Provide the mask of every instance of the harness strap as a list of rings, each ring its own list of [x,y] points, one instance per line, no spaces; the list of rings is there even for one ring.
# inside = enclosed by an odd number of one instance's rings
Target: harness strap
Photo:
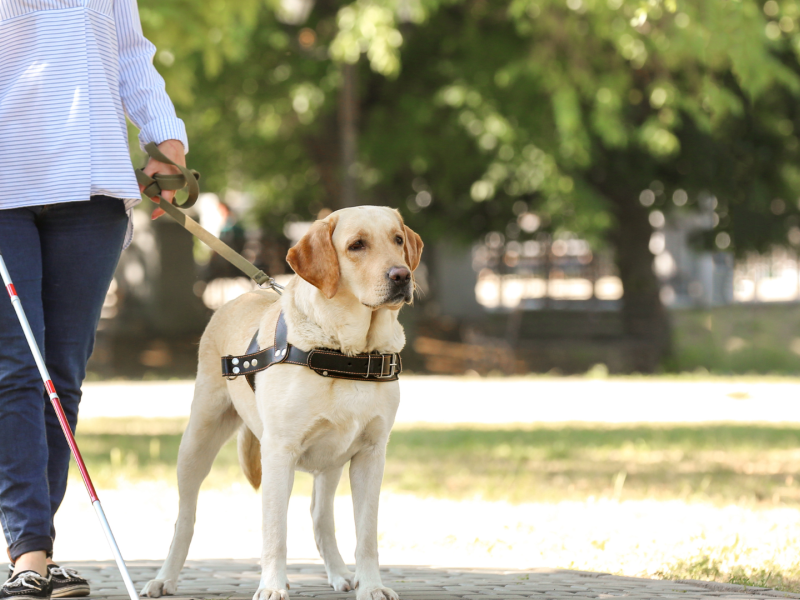
[[[381,354],[377,353],[348,356],[338,351],[317,348],[306,353],[286,341],[288,331],[283,312],[281,312],[277,322],[273,345],[263,350],[258,349],[258,330],[254,335],[245,355],[222,357],[222,375],[231,378],[235,378],[241,375],[245,376],[251,388],[255,392],[255,373],[266,369],[275,364],[284,363],[306,366],[322,377],[367,381],[397,381],[402,370],[402,362],[399,354],[393,353]]]
[[[177,164],[164,155],[153,142],[145,145],[145,150],[154,159],[177,167],[182,173],[170,175],[157,174],[152,177],[145,174],[142,169],[136,169],[135,174],[139,184],[145,186],[143,194],[149,197],[161,196],[162,191],[176,191],[188,186],[188,197],[183,204],[177,205],[164,201],[159,202],[159,206],[174,220],[249,277],[259,286],[267,285],[280,294],[283,288],[269,276],[200,225],[181,210],[193,207],[199,195],[199,173]]]
[[[292,347],[290,348],[287,340],[288,332],[282,310],[276,324],[273,345],[263,351],[259,352],[258,339],[259,329],[254,334],[246,353],[254,355],[262,354],[264,358],[263,367],[259,369],[259,363],[251,359],[250,369],[258,369],[245,374],[247,381],[252,390],[255,391],[255,372],[263,370],[274,364],[287,361],[292,353],[291,350],[298,352],[298,348]],[[246,361],[242,365],[247,371]]]

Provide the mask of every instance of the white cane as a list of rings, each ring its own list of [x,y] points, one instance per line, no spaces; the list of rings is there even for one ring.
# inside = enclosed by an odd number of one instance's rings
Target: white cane
[[[51,402],[80,472],[86,488],[105,535],[121,574],[131,600],[140,600],[106,517],[71,429],[62,408],[61,404],[39,348],[34,337],[20,300],[0,251],[0,274],[7,290],[43,381]]]

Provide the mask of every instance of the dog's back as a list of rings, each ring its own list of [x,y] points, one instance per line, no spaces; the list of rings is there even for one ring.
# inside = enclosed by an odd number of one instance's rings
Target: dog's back
[[[202,372],[204,366],[213,366],[212,371],[219,372],[219,362],[221,356],[242,354],[246,351],[251,337],[258,327],[260,322],[266,311],[281,298],[274,292],[263,290],[257,290],[242,295],[219,308],[212,317],[200,340],[198,373]]]

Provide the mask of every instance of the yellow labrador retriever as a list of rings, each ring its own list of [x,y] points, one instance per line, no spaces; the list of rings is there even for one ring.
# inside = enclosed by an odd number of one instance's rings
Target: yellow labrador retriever
[[[220,356],[243,355],[257,329],[260,349],[274,344],[280,313],[285,319],[287,343],[304,353],[319,348],[338,350],[349,357],[366,353],[399,353],[406,340],[397,316],[402,304],[411,302],[414,289],[413,272],[419,264],[423,243],[417,234],[405,226],[398,212],[385,207],[365,206],[340,210],[316,222],[286,257],[298,276],[293,278],[278,301],[272,292],[251,292],[225,305],[213,316],[200,341],[198,372],[189,423],[181,441],[177,467],[180,501],[174,536],[167,559],[156,577],[143,588],[143,596],[175,595],[178,577],[186,559],[193,532],[199,488],[220,448],[237,428],[240,463],[253,487],[262,486],[263,525],[262,576],[253,600],[287,600],[289,588],[286,569],[287,509],[296,468],[314,474],[312,513],[315,538],[331,584],[336,591],[357,590],[357,600],[397,600],[397,593],[383,585],[378,564],[377,517],[386,446],[399,402],[398,382],[332,377],[288,360],[255,374],[255,394],[242,376],[229,381],[220,374]],[[344,466],[349,460],[357,539],[355,575],[348,570],[337,548],[333,516],[334,494]]]

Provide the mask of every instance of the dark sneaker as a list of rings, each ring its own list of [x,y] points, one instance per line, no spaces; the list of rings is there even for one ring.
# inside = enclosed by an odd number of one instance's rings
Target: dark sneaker
[[[82,597],[90,595],[90,587],[88,581],[82,577],[77,571],[54,564],[48,566],[48,572],[52,581],[52,598]]]
[[[72,569],[61,567],[55,564],[48,565],[48,573],[51,577],[52,587],[51,598],[80,597],[86,596],[90,594],[90,587],[88,581],[80,576],[78,572]],[[11,578],[13,573],[14,565],[10,563],[8,577]]]
[[[0,600],[50,600],[52,591],[52,582],[50,577],[46,578],[33,571],[22,571],[15,576],[8,579],[0,588]]]

